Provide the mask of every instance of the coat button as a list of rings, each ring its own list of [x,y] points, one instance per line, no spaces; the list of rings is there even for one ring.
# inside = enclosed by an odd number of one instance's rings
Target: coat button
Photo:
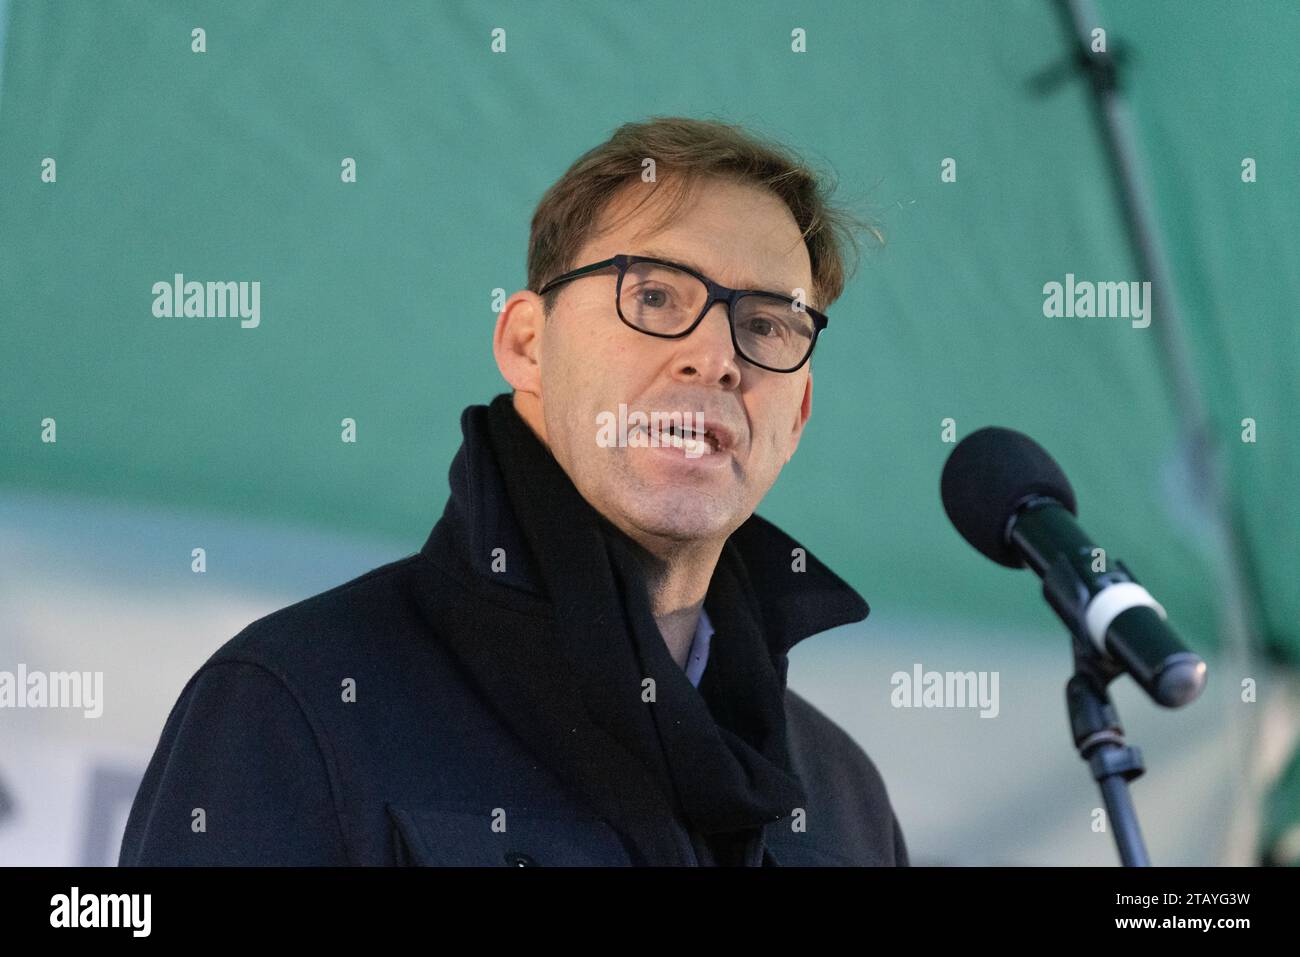
[[[528,866],[539,866],[533,858],[528,855],[521,852],[509,851],[504,856],[507,864],[511,866],[517,866],[521,867]]]

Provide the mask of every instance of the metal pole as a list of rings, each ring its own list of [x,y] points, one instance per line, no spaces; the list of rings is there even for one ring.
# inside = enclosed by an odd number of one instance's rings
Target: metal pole
[[[1233,664],[1226,671],[1247,674],[1258,653],[1258,625],[1262,600],[1248,574],[1249,558],[1242,533],[1226,498],[1217,444],[1204,397],[1195,375],[1178,296],[1141,161],[1133,117],[1119,86],[1118,66],[1108,46],[1107,52],[1093,52],[1091,30],[1102,25],[1090,0],[1060,0],[1081,59],[1091,78],[1098,117],[1114,168],[1130,238],[1140,269],[1152,281],[1152,320],[1160,345],[1158,353],[1173,396],[1196,498],[1206,516],[1222,594],[1220,624],[1226,656]],[[1248,764],[1258,733],[1258,721],[1248,720],[1237,707],[1229,713],[1237,737],[1248,745],[1233,750],[1243,791],[1250,791]],[[1258,795],[1243,792],[1238,796],[1245,814],[1233,814],[1234,821],[1252,820]],[[1255,833],[1229,836],[1229,844],[1248,842],[1253,852]]]

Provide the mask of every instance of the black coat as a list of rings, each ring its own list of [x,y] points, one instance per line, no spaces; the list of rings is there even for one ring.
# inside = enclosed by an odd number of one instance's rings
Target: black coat
[[[521,714],[510,683],[513,675],[563,671],[551,650],[556,618],[496,471],[475,448],[475,405],[461,419],[467,438],[451,468],[452,497],[421,551],[255,621],[218,650],[186,684],[167,721],[129,816],[119,859],[121,865],[226,864],[343,865],[624,865],[644,863],[633,844],[573,789],[568,776],[538,755],[564,755],[563,732],[545,731],[539,713]],[[807,794],[798,828],[791,817],[763,825],[740,841],[738,859],[750,865],[907,865],[907,848],[880,775],[864,751],[840,728],[786,686],[786,649],[805,637],[867,616],[866,602],[810,554],[794,587],[786,566],[797,543],[755,514],[728,540],[728,556],[743,561],[764,632],[780,636],[776,655],[789,767]],[[686,821],[669,813],[651,823],[685,863],[716,864]],[[586,713],[557,700],[558,726],[577,735]],[[517,557],[503,575],[479,559],[498,547]],[[708,605],[716,627],[728,610]]]

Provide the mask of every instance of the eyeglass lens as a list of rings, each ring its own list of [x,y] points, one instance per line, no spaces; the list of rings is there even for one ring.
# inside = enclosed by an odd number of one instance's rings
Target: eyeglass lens
[[[643,331],[660,335],[672,335],[682,332],[692,324],[703,310],[709,292],[703,282],[691,274],[661,264],[638,262],[627,266],[620,293],[619,307],[623,320]],[[785,299],[758,293],[739,297],[734,304],[735,337],[739,350],[746,358],[772,368],[783,369],[800,364],[811,347],[815,331],[813,318]]]

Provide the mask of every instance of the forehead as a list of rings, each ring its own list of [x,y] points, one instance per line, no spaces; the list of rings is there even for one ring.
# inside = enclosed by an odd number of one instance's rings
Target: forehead
[[[594,261],[620,252],[666,259],[686,265],[723,284],[738,288],[762,289],[788,295],[797,287],[811,293],[811,265],[806,245],[790,210],[778,196],[758,187],[718,178],[698,180],[670,223],[661,220],[677,190],[660,188],[647,199],[645,190],[655,190],[655,184],[634,183],[618,194],[600,218],[601,231],[586,244],[579,262]]]

